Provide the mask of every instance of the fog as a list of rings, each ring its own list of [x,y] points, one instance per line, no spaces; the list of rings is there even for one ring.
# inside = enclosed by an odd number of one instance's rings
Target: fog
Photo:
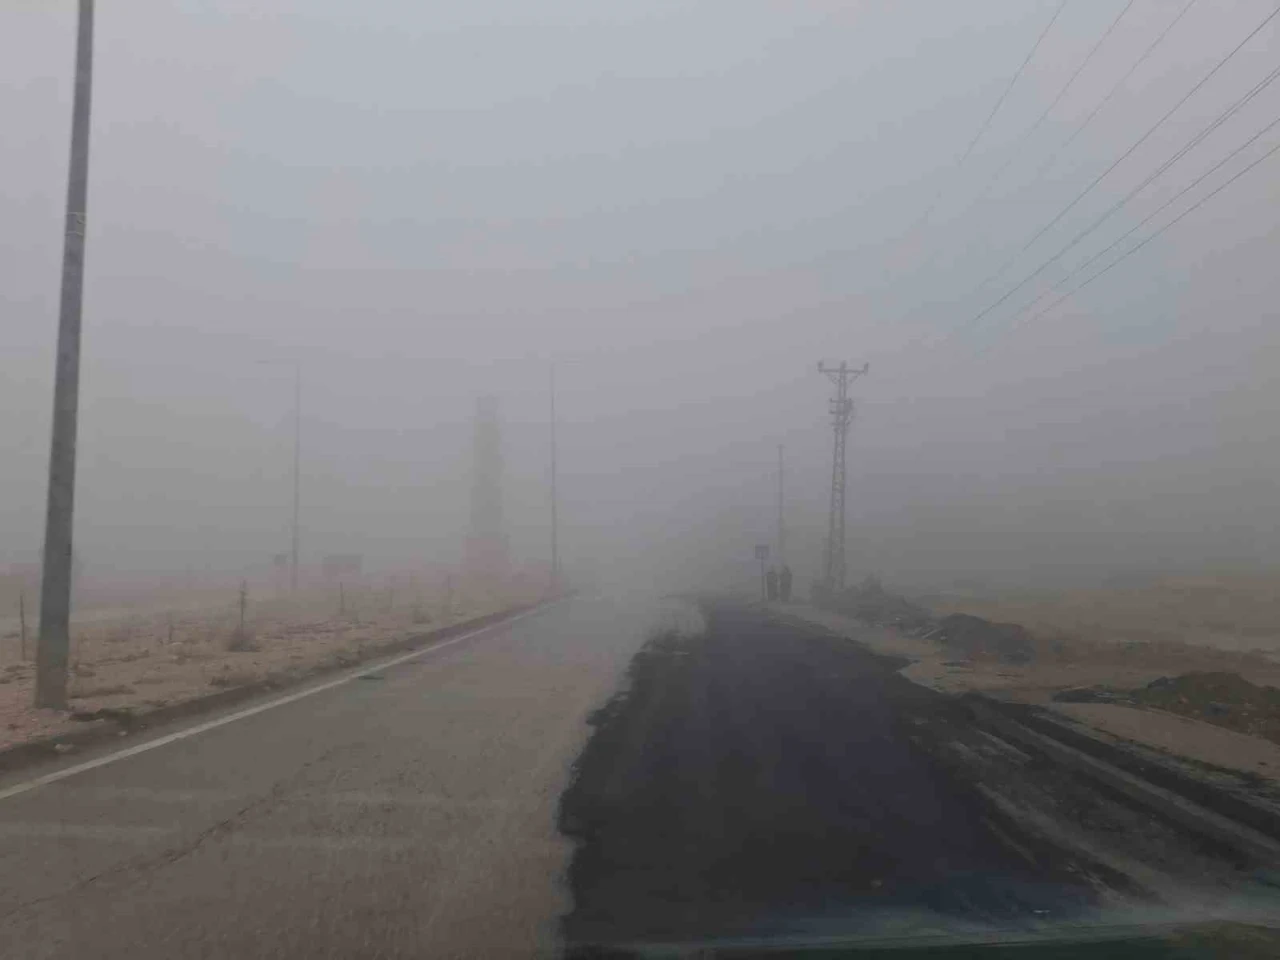
[[[1274,67],[1280,19],[1267,25],[1029,251],[1022,245],[1125,151],[1273,9],[1263,1],[1197,3],[1058,159],[1040,169],[1182,7],[1171,0],[1136,0],[1056,105],[1058,92],[1125,3],[1067,3],[1012,88],[1007,84],[1058,7],[1057,2],[796,2],[272,0],[101,3],[97,24],[75,549],[90,569],[142,575],[192,566],[238,572],[288,547],[294,367],[303,376],[302,537],[305,564],[330,551],[363,552],[375,566],[458,558],[467,529],[472,414],[479,395],[497,396],[502,420],[505,510],[514,557],[534,560],[549,550],[548,368],[557,364],[561,548],[568,574],[694,585],[749,574],[753,544],[773,538],[776,445],[785,444],[788,556],[802,584],[819,575],[832,463],[823,359],[867,363],[849,443],[849,570],[922,585],[973,575],[1005,583],[1101,582],[1118,575],[1256,567],[1280,561],[1277,211],[1280,159],[1264,162],[1059,307],[1035,318],[1017,309],[1131,228],[1275,117],[1280,90],[1265,89],[1070,253],[992,312],[986,306],[1106,211]],[[41,549],[70,111],[75,4],[11,0],[0,9],[0,565],[34,563]],[[1276,129],[1134,237],[1143,236],[1280,140]],[[979,286],[1016,253],[1005,275]]]

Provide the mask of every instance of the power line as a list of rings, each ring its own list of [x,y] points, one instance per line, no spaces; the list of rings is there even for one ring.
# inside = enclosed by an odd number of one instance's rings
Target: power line
[[[1009,265],[1026,251],[1108,175],[1144,142],[1178,109],[1210,79],[1274,18],[1280,13],[1279,5],[1204,76],[1189,91],[1118,158],[1098,176],[1050,221],[1025,243],[1020,250],[997,271],[980,284],[979,289],[992,279],[1002,274]],[[1061,253],[1078,241],[1078,236],[1068,247],[1056,254],[990,305],[969,319],[962,327],[967,329],[1005,302],[1011,295],[1036,276]],[[1231,110],[1238,109],[1239,102]],[[1218,122],[1225,118],[1220,115]],[[1256,90],[1246,96],[1251,97]]]
[[[952,168],[952,174],[961,169],[982,137],[989,128],[994,118],[1024,71],[1033,58],[1045,37],[1065,7],[1066,0],[1061,0],[1053,15],[1040,33],[1026,56],[1012,76],[990,111]],[[936,208],[946,188],[945,182],[938,190],[927,208],[919,219],[905,234],[904,239],[909,238],[926,223]]]
[[[1114,84],[1086,117],[1079,123],[1068,137],[1046,160],[1032,177],[1032,182],[1037,181],[1057,159],[1091,123],[1129,79],[1160,45],[1172,30],[1198,0],[1188,0],[1181,10],[1133,63],[1121,78]]]
[[[1076,267],[1047,290],[1042,292],[1026,304],[1011,319],[1011,323],[1041,300],[1121,244],[1174,203],[1253,144],[1262,137],[1280,124],[1280,117],[1277,117],[1239,146],[1180,190],[1109,245]]]
[[[1195,4],[1198,0],[1188,0],[1168,23],[1087,115],[1074,129],[1064,142],[1049,156],[1032,177],[1030,183],[1037,182],[1056,160],[1092,122],[1132,76],[1150,57]],[[998,276],[1003,273],[1018,255],[1014,256],[998,270],[983,280],[973,292],[977,292]]]
[[[977,322],[1008,300],[1011,296],[1041,273],[1064,254],[1075,246],[1174,164],[1280,76],[1279,66],[1249,91],[1237,100],[1194,136],[1141,182],[1113,204],[1088,226],[1079,232],[1067,243],[985,309],[972,317],[957,330],[966,332]]]
[[[1112,21],[1050,103],[1014,145],[1007,160],[989,177],[981,192],[953,218],[957,221],[989,196],[992,187],[1019,156],[1018,150],[1035,132],[1065,95],[1069,89],[1117,26],[1120,21],[1134,4],[1135,0],[1130,0]],[[921,272],[927,271],[936,261],[941,251],[936,246],[926,262],[919,268]]]
[[[1144,247],[1150,242],[1217,195],[1245,174],[1273,155],[1280,151],[1280,142],[1265,153],[1247,165],[1227,180],[1173,219],[1131,248],[1111,263],[1062,295],[1053,302],[1029,319],[1033,321],[1047,313],[1081,289],[1098,279],[1120,263]]]
[[[1137,0],[1128,0],[1128,2],[1111,22],[1049,104],[1013,146],[1012,151],[1004,164],[997,169],[988,180],[983,190],[958,216],[962,216],[987,197],[992,186],[1017,158],[1019,149],[1039,128],[1044,121],[1062,99]]]

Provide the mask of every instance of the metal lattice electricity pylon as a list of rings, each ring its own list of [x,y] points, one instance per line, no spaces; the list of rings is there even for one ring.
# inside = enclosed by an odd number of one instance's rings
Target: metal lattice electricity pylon
[[[868,372],[869,365],[865,364],[860,368],[851,368],[842,360],[838,367],[819,362],[818,371],[827,375],[836,387],[836,396],[829,401],[834,435],[833,466],[830,500],[828,535],[826,541],[824,576],[824,586],[832,594],[844,591],[846,575],[845,544],[846,462],[846,445],[848,432],[854,409],[853,402],[848,396],[848,383]]]

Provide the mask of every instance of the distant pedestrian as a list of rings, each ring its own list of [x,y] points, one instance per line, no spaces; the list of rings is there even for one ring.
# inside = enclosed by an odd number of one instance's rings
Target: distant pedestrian
[[[780,597],[783,602],[789,602],[791,597],[793,575],[788,565],[784,564],[781,569],[779,576],[779,591]]]
[[[771,602],[776,601],[778,596],[778,592],[779,580],[777,571],[771,567],[768,571],[766,577],[766,584],[767,600]]]

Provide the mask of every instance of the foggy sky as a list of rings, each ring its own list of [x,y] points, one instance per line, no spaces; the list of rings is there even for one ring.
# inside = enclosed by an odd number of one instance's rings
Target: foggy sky
[[[977,323],[973,316],[1092,221],[1275,65],[1280,39],[1275,20],[1004,276],[981,291],[976,287],[1131,144],[1273,8],[1260,0],[1198,2],[1084,134],[1039,178],[1035,172],[1179,9],[1183,0],[1138,0],[1033,138],[1017,143],[1123,5],[1123,0],[1070,1],[965,164],[957,161],[1058,4],[1017,0],[852,3],[829,0],[434,2],[304,0],[134,1],[98,5],[76,541],[88,564],[146,573],[194,563],[236,570],[286,547],[291,453],[291,359],[301,361],[304,381],[304,555],[361,550],[377,565],[461,554],[475,397],[495,393],[503,411],[509,523],[517,555],[546,553],[548,361],[558,362],[563,548],[570,571],[643,559],[670,574],[739,563],[772,534],[775,445],[786,444],[791,557],[802,580],[818,573],[831,461],[821,358],[870,362],[850,442],[850,571],[926,581],[974,572],[1011,580],[1095,579],[1129,569],[1184,570],[1280,561],[1280,404],[1276,204],[1280,158],[1265,163],[1051,314],[1012,323],[1034,284]],[[40,551],[70,109],[74,3],[10,0],[0,7],[0,547],[0,565],[33,561]],[[1099,250],[1280,113],[1279,83],[1258,97],[1063,260],[1068,270]],[[1168,213],[1168,217],[1280,140],[1276,130]],[[973,203],[1016,146],[1016,158],[989,197]]]

